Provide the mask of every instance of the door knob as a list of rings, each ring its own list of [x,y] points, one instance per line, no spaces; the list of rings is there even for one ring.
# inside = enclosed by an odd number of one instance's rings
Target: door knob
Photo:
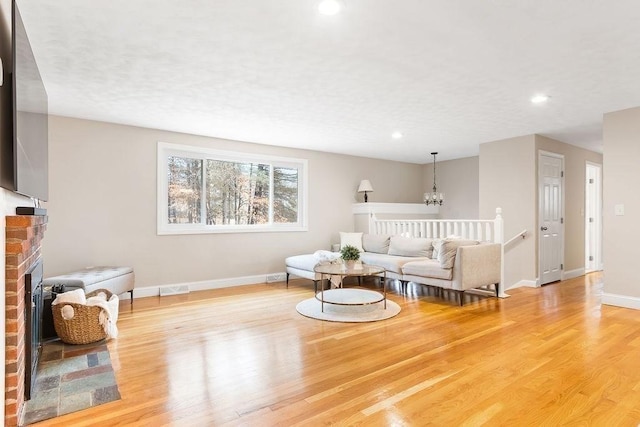
[[[541,229],[541,231],[546,231],[549,229],[545,226],[542,226]]]

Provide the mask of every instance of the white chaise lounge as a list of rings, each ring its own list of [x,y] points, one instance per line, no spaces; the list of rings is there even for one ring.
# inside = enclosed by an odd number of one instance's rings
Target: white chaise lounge
[[[299,277],[309,279],[314,282],[314,289],[316,293],[318,283],[321,279],[321,275],[314,272],[314,268],[318,262],[318,259],[312,254],[305,254],[303,255],[299,255],[287,257],[285,260],[286,268],[286,286],[288,287],[290,274]]]

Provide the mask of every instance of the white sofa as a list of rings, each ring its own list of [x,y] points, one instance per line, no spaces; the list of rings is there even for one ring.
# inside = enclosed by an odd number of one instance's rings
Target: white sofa
[[[387,278],[397,279],[404,283],[411,282],[456,291],[462,306],[464,292],[468,290],[492,285],[498,297],[501,274],[501,245],[497,243],[489,243],[457,238],[438,239],[416,238],[397,236],[350,233],[351,234],[361,234],[361,259],[364,263],[385,267]],[[291,256],[285,260],[288,286],[289,274],[313,280],[316,288],[321,276],[312,270],[318,261],[313,254]],[[349,237],[350,243],[354,243],[353,235]]]

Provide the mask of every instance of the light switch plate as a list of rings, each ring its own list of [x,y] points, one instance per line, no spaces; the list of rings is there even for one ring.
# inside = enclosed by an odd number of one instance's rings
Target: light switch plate
[[[625,215],[624,208],[624,204],[618,204],[614,206],[615,215],[618,216],[623,216]]]

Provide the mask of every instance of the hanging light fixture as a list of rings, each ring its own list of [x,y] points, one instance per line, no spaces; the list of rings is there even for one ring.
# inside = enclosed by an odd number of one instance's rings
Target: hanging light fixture
[[[431,154],[433,157],[433,175],[434,173],[433,182],[433,187],[432,192],[424,193],[424,203],[427,205],[442,205],[444,200],[444,193],[438,193],[436,185],[436,158],[437,152],[432,152]]]

